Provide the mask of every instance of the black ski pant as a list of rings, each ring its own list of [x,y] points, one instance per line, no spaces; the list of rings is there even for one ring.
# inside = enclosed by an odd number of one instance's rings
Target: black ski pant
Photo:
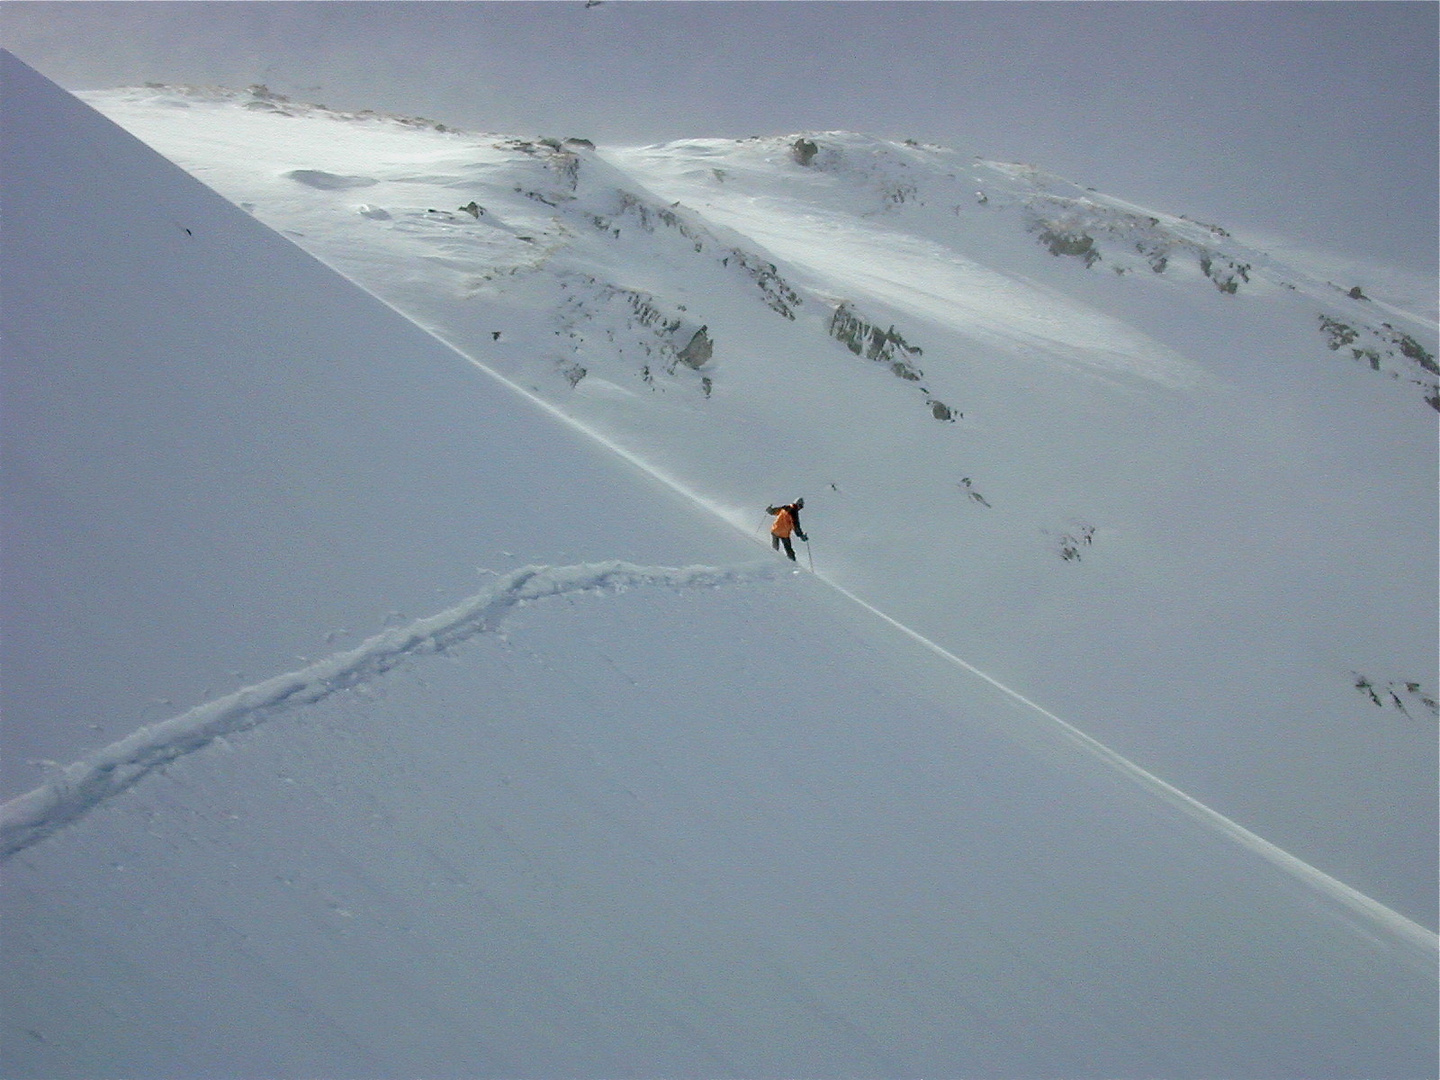
[[[784,537],[772,534],[772,548],[778,552],[783,543],[786,554],[791,561],[796,561],[796,556],[789,536]]]

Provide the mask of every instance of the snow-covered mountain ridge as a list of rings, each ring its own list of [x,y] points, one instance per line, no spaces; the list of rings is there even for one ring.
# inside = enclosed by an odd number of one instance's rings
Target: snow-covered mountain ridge
[[[1436,395],[1435,310],[1419,316],[1399,307],[1417,298],[1385,297],[1358,284],[1339,285],[1247,244],[1221,227],[1149,209],[1080,186],[1031,166],[965,157],[947,148],[833,132],[740,141],[691,140],[655,149],[650,156],[667,162],[666,173],[710,179],[717,186],[773,173],[774,162],[785,157],[847,189],[841,205],[863,219],[905,208],[942,210],[922,217],[931,235],[960,241],[973,227],[972,203],[1003,215],[1006,211],[1050,253],[1109,268],[1118,276],[1142,269],[1187,280],[1204,278],[1229,295],[1244,286],[1298,291],[1314,302],[1319,343],[1421,388],[1433,407],[1440,408]],[[471,222],[504,229],[519,243],[540,246],[539,262],[561,248],[574,246],[560,224],[584,223],[619,240],[619,224],[627,218],[648,232],[663,225],[753,278],[773,309],[790,318],[801,299],[770,264],[732,235],[726,244],[679,203],[660,204],[643,186],[647,174],[594,176],[597,150],[586,138],[536,139],[471,134],[427,119],[364,112],[346,113],[290,101],[259,86],[243,92],[212,88],[153,86],[143,89],[88,94],[92,103],[119,116],[127,108],[229,106],[274,116],[324,121],[485,143],[520,174],[500,180],[510,191],[488,189],[474,154],[455,174],[404,179],[488,195],[489,211],[474,199],[459,207],[429,208],[404,226],[419,246],[442,246],[460,269],[468,249],[480,283],[535,265],[535,251],[474,242],[443,226]],[[322,190],[358,192],[383,181],[375,177],[296,168],[285,174],[290,180]],[[499,215],[493,207],[515,194],[559,212],[538,218],[521,210]],[[389,222],[388,210],[362,204],[355,209],[364,217]],[[837,188],[822,179],[819,186],[833,199]],[[587,174],[586,193],[580,192],[582,162]],[[632,165],[642,159],[630,151],[624,160]]]
[[[597,149],[581,138],[540,139],[460,132],[433,121],[342,113],[250,92],[149,87],[83,97],[237,203],[475,360],[535,394],[754,537],[767,501],[805,493],[817,570],[1264,835],[1433,924],[1433,861],[1387,857],[1361,835],[1414,836],[1416,852],[1433,848],[1435,531],[1433,507],[1435,325],[1407,297],[1361,281],[1333,282],[1212,226],[1135,206],[1041,173],[940,148],[837,133]]]
[[[839,132],[754,140],[737,145],[695,140],[658,148],[650,153],[670,175],[701,178],[700,163],[716,153],[728,159],[729,168],[711,167],[714,184],[745,177],[745,164],[770,165],[785,151],[798,166],[835,177],[853,196],[841,203],[859,217],[901,222],[921,234],[946,240],[959,250],[974,246],[979,206],[1030,234],[1051,255],[1076,258],[1088,268],[1109,268],[1117,277],[1142,270],[1187,282],[1204,279],[1231,296],[1243,286],[1262,293],[1280,289],[1298,293],[1314,304],[1320,340],[1333,351],[1365,337],[1364,347],[1350,348],[1350,357],[1420,389],[1429,405],[1440,410],[1434,349],[1435,313],[1416,315],[1381,297],[1378,306],[1359,285],[1339,286],[1233,236],[1221,227],[1150,209],[1088,189],[1029,165],[965,158],[953,150],[910,142],[902,144]],[[811,187],[834,189],[822,180]]]
[[[1164,275],[1175,260],[1187,260],[1224,293],[1235,295],[1241,287],[1271,286],[1301,292],[1316,303],[1319,327],[1331,352],[1347,347],[1353,360],[1366,362],[1372,369],[1420,388],[1427,403],[1440,411],[1436,357],[1411,333],[1374,312],[1372,300],[1358,284],[1347,288],[1316,279],[1312,274],[1238,241],[1221,227],[1152,212],[1114,198],[1080,191],[1076,185],[1038,173],[1033,167],[986,163],[989,167],[1023,184],[1027,190],[1016,198],[1037,238],[1053,254],[1080,258],[1088,268],[1103,263],[1119,275],[1146,269]],[[1434,334],[1434,322],[1386,304],[1386,314],[1421,334]],[[1346,304],[1334,294],[1343,292],[1345,299],[1371,305]],[[987,205],[991,197],[982,191],[976,196]]]
[[[1206,562],[1203,547],[1183,553],[1193,582],[1129,536],[1165,538],[1159,515],[1117,530],[1115,509],[1167,494],[1156,473],[1187,432],[1159,427],[1134,501],[1097,470],[1146,446],[1140,422],[1232,400],[1221,384],[1185,390],[1135,376],[1097,366],[1066,362],[1057,330],[1029,358],[997,350],[957,376],[962,337],[858,292],[849,299],[930,389],[967,388],[974,412],[938,423],[909,381],[831,337],[810,296],[787,320],[721,259],[681,250],[650,295],[705,307],[712,359],[653,383],[567,379],[489,350],[555,313],[490,303],[461,351],[418,327],[2,52],[0,289],[3,780],[7,821],[39,841],[8,856],[0,879],[0,1071],[15,1076],[875,1076],[1429,1076],[1435,1070],[1435,934],[1395,912],[1423,894],[1423,829],[1397,761],[1424,729],[1338,681],[1363,711],[1267,743],[1259,699],[1225,713],[1223,696],[1265,684],[1226,669],[1245,630],[1285,627],[1229,612],[1241,571],[1271,589],[1263,542]],[[1357,776],[1312,801],[1298,838],[1325,873],[1186,795],[1254,758],[1288,782],[1272,804],[1249,806],[1246,824],[1282,824],[1308,768],[1293,752],[1330,760],[1353,720],[1379,716],[1344,762]],[[816,574],[799,572],[715,518],[804,481]],[[379,161],[374,144],[338,154],[309,138],[288,161],[251,148],[276,191],[347,200]],[[642,288],[674,230],[624,227],[633,258],[573,263],[609,288]],[[1159,638],[1184,637],[1146,685],[1137,643],[1105,632],[1148,603]],[[1226,457],[1225,499],[1261,494],[1293,526],[1297,493]],[[1116,687],[1134,695],[1119,716],[1157,774],[1089,738]],[[1066,471],[1103,526],[1042,532]],[[1385,767],[1393,812],[1325,820]],[[1256,673],[1293,689],[1293,638],[1255,641]],[[1086,632],[1084,656],[1036,639],[1025,585],[1061,628]],[[370,249],[373,266],[443,300],[433,268]],[[1224,675],[1178,714],[1170,683],[1203,670]],[[398,216],[405,204],[376,182],[364,207]],[[937,492],[958,448],[967,456],[947,504]],[[881,560],[840,525],[874,524]],[[799,296],[810,269],[769,258]],[[1343,498],[1324,504],[1354,542]],[[1237,752],[1224,762],[1201,749],[1218,738]],[[1315,703],[1336,690],[1317,664]],[[1330,876],[1344,866],[1371,896]],[[1245,443],[1220,431],[1217,455]]]

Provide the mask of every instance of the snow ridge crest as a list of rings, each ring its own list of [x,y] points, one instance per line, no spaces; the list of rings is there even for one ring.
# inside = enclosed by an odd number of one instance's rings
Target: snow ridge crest
[[[779,578],[783,568],[769,562],[729,566],[646,567],[618,560],[558,567],[530,565],[500,576],[490,587],[439,613],[378,633],[353,649],[332,654],[301,669],[276,676],[198,706],[167,720],[141,727],[129,735],[61,769],[38,788],[0,804],[0,862],[29,847],[140,781],[154,770],[206,746],[221,737],[253,728],[279,715],[315,704],[334,694],[373,681],[412,657],[441,653],[481,633],[493,630],[511,609],[534,600],[582,592],[613,592],[644,585],[689,589]]]

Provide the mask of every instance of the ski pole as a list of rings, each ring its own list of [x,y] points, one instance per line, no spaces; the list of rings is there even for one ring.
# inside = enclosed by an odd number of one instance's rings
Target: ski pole
[[[810,571],[814,573],[814,568],[813,551],[807,538],[805,542]]]

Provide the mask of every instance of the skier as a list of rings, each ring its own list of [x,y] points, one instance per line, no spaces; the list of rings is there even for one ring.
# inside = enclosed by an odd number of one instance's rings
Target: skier
[[[766,512],[776,516],[771,528],[772,546],[777,552],[783,544],[786,555],[792,561],[796,561],[796,556],[790,539],[792,532],[808,544],[808,537],[801,528],[799,514],[804,505],[804,501],[802,497],[791,504],[767,507]]]

